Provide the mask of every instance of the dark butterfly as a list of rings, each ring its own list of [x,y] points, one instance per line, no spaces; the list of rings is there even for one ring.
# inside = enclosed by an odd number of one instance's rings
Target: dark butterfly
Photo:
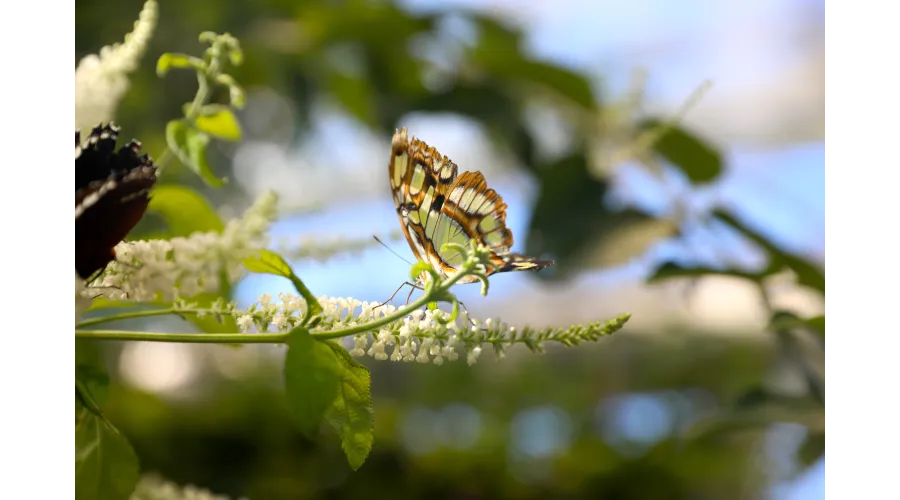
[[[133,229],[145,212],[149,203],[149,193],[156,181],[156,166],[148,155],[140,154],[141,144],[134,140],[119,149],[115,149],[119,128],[111,124],[95,127],[82,143],[80,131],[75,131],[75,269],[79,276],[87,280],[103,270],[115,257],[114,247]]]

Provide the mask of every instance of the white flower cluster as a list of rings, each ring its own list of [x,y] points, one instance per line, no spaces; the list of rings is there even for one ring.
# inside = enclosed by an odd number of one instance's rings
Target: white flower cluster
[[[157,0],[147,0],[144,5],[132,32],[125,36],[124,43],[103,47],[98,55],[91,54],[81,59],[75,71],[75,129],[87,130],[102,122],[108,122],[113,118],[118,104],[128,88],[129,84],[127,74],[135,70],[156,27],[158,16]]]
[[[267,193],[256,200],[240,219],[229,221],[221,233],[213,231],[194,233],[187,237],[178,237],[167,240],[150,240],[119,243],[116,247],[116,260],[110,263],[99,279],[93,283],[82,293],[91,297],[102,296],[112,300],[145,301],[172,301],[179,297],[190,297],[202,293],[218,292],[222,278],[233,284],[245,274],[242,261],[268,245],[267,229],[275,217],[277,198],[274,193]]]
[[[223,495],[215,494],[206,489],[192,485],[180,486],[155,475],[145,475],[140,480],[130,498],[130,500],[229,500],[228,495]]]
[[[377,360],[412,361],[442,365],[445,360],[454,361],[459,357],[458,348],[465,352],[468,365],[474,364],[481,354],[485,344],[492,346],[496,356],[501,359],[506,348],[517,343],[523,344],[533,351],[542,352],[544,341],[553,341],[572,346],[583,341],[591,341],[619,330],[628,319],[628,314],[604,323],[599,322],[565,329],[551,328],[536,330],[529,328],[518,330],[495,318],[480,321],[461,312],[457,320],[444,323],[451,315],[445,311],[417,310],[374,331],[355,335],[354,346],[349,352],[354,356],[369,355]],[[234,315],[242,333],[275,331],[287,332],[299,325],[306,308],[303,298],[289,294],[279,294],[280,303],[267,293],[246,310],[239,310],[232,303],[212,312]],[[310,331],[314,334],[327,334],[358,327],[395,314],[397,307],[345,298],[322,297],[317,298],[323,309]]]

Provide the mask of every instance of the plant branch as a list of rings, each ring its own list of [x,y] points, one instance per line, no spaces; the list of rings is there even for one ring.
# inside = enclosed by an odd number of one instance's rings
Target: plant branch
[[[87,319],[76,324],[76,328],[81,328],[121,320],[148,317],[160,316],[173,314],[180,315],[199,315],[203,314],[216,315],[223,315],[224,313],[220,311],[207,309],[188,309],[169,308],[165,309],[161,309],[138,311],[133,311],[95,318]]]
[[[165,333],[116,330],[75,330],[75,338],[89,340],[139,341],[162,342],[191,343],[247,344],[266,343],[283,343],[287,341],[289,333],[247,334],[232,333],[220,334],[196,333]]]

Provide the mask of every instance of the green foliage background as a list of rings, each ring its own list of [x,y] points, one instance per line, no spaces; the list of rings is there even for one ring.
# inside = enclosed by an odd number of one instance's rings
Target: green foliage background
[[[101,407],[136,449],[144,472],[155,471],[177,482],[202,485],[216,492],[256,499],[321,498],[725,498],[766,496],[768,482],[760,445],[774,423],[799,424],[809,429],[796,457],[796,471],[824,456],[824,379],[807,365],[824,351],[824,318],[799,318],[790,311],[773,311],[768,335],[712,335],[674,320],[659,327],[662,332],[644,332],[631,327],[611,339],[569,350],[555,349],[543,356],[513,355],[497,365],[487,358],[472,368],[459,363],[442,366],[363,361],[371,370],[376,419],[375,446],[364,467],[352,473],[333,433],[324,432],[314,440],[297,429],[282,393],[280,367],[264,365],[239,381],[205,373],[202,386],[173,399],[125,386],[115,374],[121,345],[80,346],[79,354],[97,355],[111,371],[112,386]],[[688,129],[667,127],[668,116],[631,116],[586,76],[524,53],[523,34],[500,20],[465,11],[413,15],[391,2],[282,0],[215,2],[162,2],[158,29],[119,109],[117,123],[156,156],[165,148],[164,128],[193,97],[197,84],[191,72],[175,72],[161,80],[154,72],[156,57],[163,52],[200,53],[199,31],[229,32],[242,42],[245,63],[231,73],[246,88],[265,85],[293,101],[298,122],[297,140],[313,125],[312,105],[326,98],[367,127],[388,135],[409,112],[449,112],[476,119],[499,150],[505,152],[538,187],[528,233],[516,238],[526,254],[555,256],[557,264],[538,278],[561,283],[589,269],[619,264],[602,257],[609,248],[622,248],[626,259],[640,254],[648,244],[623,236],[628,228],[648,230],[652,241],[681,234],[679,222],[646,213],[637,208],[615,209],[604,201],[612,180],[592,169],[592,149],[603,139],[616,151],[629,149],[652,133],[659,133],[650,147],[632,151],[634,159],[651,170],[663,163],[682,172],[696,187],[714,182],[726,167],[720,150]],[[755,242],[769,258],[762,269],[696,268],[661,262],[650,282],[723,274],[758,283],[788,269],[798,285],[824,295],[824,267],[779,247],[729,213],[720,210],[707,216]],[[155,209],[162,219],[147,218],[132,237],[173,236],[221,222],[203,217],[211,207],[246,196],[235,182],[213,190],[175,162],[157,189],[172,192],[163,199],[178,201],[182,184],[200,191],[209,203],[192,198]],[[612,418],[601,404],[629,394],[650,395],[667,408],[674,422],[668,435],[649,445],[602,432]],[[76,1],[76,60],[122,38],[140,9],[140,2]],[[408,50],[425,39],[435,39],[440,22],[450,15],[466,18],[479,32],[475,43],[458,46],[453,69],[444,71]],[[536,102],[551,106],[571,121],[573,147],[562,156],[548,158],[537,149],[534,131],[525,124],[526,105]],[[523,454],[515,436],[524,411],[545,410],[570,437],[567,447],[543,457]],[[806,375],[807,389],[801,396],[780,394],[764,381],[783,360]],[[477,413],[481,430],[472,446],[457,446],[462,426],[453,416],[461,403]],[[211,150],[210,161],[217,176],[233,178],[228,160]],[[108,433],[102,421],[87,413],[91,432]],[[213,102],[228,102],[224,88]],[[421,75],[435,71],[437,84]],[[591,214],[584,218],[568,217],[572,212]],[[379,159],[370,168],[384,168]]]

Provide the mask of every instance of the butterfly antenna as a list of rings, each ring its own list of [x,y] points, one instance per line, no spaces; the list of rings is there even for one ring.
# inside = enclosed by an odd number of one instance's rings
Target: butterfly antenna
[[[387,249],[396,256],[411,266],[414,265],[399,254],[382,241],[378,236],[374,235],[373,234],[373,238],[379,243]]]

